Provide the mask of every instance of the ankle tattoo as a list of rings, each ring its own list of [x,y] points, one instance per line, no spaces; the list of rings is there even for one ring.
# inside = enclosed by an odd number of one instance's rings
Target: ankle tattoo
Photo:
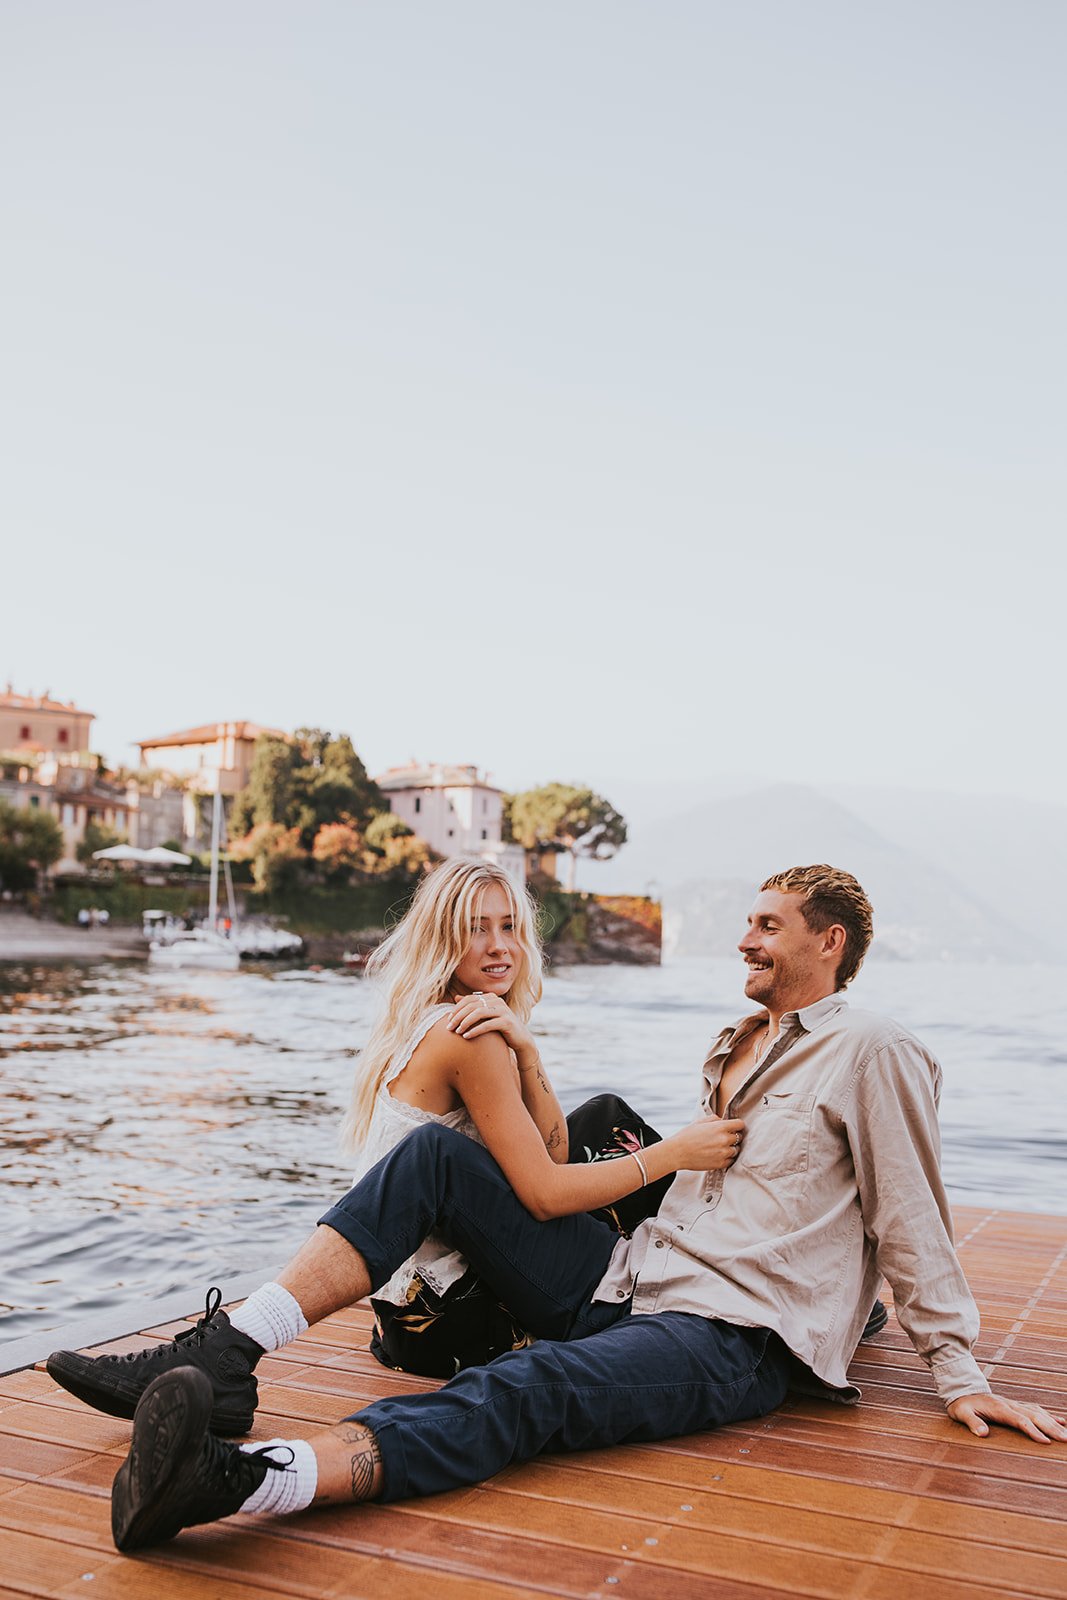
[[[377,1486],[376,1479],[382,1458],[377,1439],[370,1429],[361,1424],[344,1424],[339,1431],[343,1441],[353,1447],[350,1459],[350,1476],[352,1500],[361,1501],[369,1499]]]

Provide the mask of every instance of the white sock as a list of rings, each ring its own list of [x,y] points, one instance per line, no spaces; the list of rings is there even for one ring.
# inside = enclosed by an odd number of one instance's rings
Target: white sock
[[[231,1315],[231,1325],[255,1341],[267,1352],[274,1351],[290,1342],[308,1329],[308,1324],[296,1299],[281,1285],[271,1280],[258,1289]]]
[[[281,1515],[297,1512],[312,1504],[317,1484],[317,1461],[311,1444],[303,1439],[275,1439],[261,1443],[245,1443],[238,1447],[244,1453],[270,1452],[270,1459],[282,1464],[284,1471],[268,1469],[262,1484],[244,1503],[240,1509],[245,1512],[271,1513]],[[286,1452],[292,1452],[291,1463]]]

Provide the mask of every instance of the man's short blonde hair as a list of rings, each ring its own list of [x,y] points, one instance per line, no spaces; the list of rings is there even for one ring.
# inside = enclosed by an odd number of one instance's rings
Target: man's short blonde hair
[[[802,867],[792,867],[769,877],[760,888],[803,896],[801,908],[806,924],[812,931],[823,932],[836,923],[842,925],[846,932],[845,950],[837,970],[836,981],[838,988],[844,988],[858,972],[871,941],[873,932],[873,913],[871,905],[858,881],[848,873],[825,864]]]

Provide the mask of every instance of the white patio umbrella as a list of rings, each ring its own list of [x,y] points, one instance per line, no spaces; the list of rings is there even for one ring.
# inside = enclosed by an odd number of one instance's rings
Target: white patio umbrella
[[[143,852],[143,858],[145,862],[163,866],[174,865],[188,865],[192,863],[192,857],[179,851],[176,851],[164,846],[155,846]]]
[[[114,846],[102,849],[93,853],[93,859],[120,862],[144,862],[148,857],[148,853],[126,844],[119,844]]]

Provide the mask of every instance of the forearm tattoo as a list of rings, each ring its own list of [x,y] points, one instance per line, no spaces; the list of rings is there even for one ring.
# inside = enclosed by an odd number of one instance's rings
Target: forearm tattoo
[[[562,1141],[562,1137],[559,1125],[557,1122],[552,1128],[546,1139],[546,1149],[551,1151],[559,1147]]]

